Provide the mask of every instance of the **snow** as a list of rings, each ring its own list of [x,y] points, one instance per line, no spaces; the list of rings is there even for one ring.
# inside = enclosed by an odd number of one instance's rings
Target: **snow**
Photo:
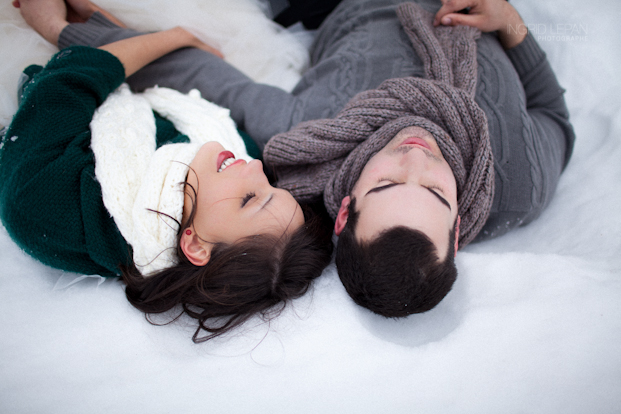
[[[383,319],[357,306],[346,295],[332,264],[306,294],[268,324],[256,319],[226,337],[198,345],[191,342],[192,326],[186,319],[164,326],[153,326],[126,301],[121,282],[69,274],[43,266],[20,251],[0,228],[0,412],[5,413],[331,413],[617,413],[621,404],[621,224],[621,118],[620,37],[615,26],[621,7],[615,0],[570,1],[511,0],[531,29],[544,37],[541,43],[563,86],[577,136],[575,151],[548,209],[535,222],[492,241],[469,246],[457,255],[459,278],[450,294],[431,312],[398,320]],[[244,69],[254,78],[291,88],[307,61],[303,51],[309,34],[278,31],[261,13],[262,8],[251,3],[190,0],[182,2],[147,0],[137,5],[117,0],[101,0],[101,5],[119,16],[131,27],[154,30],[184,23],[220,47],[234,64],[249,63]],[[8,1],[0,5],[0,124],[7,125],[16,108],[16,86],[21,69],[32,63],[43,64],[56,50],[28,28]],[[570,30],[579,32],[572,38],[567,36]]]

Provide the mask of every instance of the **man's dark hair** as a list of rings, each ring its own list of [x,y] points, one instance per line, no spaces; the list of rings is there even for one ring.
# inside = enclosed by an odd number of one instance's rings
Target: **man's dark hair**
[[[355,200],[352,196],[347,222],[342,231],[337,244],[336,255],[336,264],[339,276],[348,293],[357,304],[385,317],[402,317],[427,311],[434,307],[448,294],[457,276],[454,260],[455,225],[449,235],[448,251],[444,260],[439,260],[437,249],[427,235],[420,231],[401,226],[391,228],[384,231],[372,241],[358,242],[355,232],[359,214],[355,207]]]

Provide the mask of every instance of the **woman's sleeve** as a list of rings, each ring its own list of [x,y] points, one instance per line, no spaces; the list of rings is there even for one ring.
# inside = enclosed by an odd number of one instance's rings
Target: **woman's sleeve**
[[[90,123],[95,109],[124,81],[124,69],[120,62],[108,52],[84,47],[73,47],[61,51],[25,85],[18,110],[2,141],[0,152],[0,216],[11,237],[27,252],[48,265],[71,271],[109,275],[118,273],[118,265],[127,254],[127,246],[114,232],[118,233],[101,200],[101,190],[94,176],[94,157],[90,147]],[[93,234],[104,235],[111,232],[108,236],[92,237]]]
[[[177,90],[185,93],[192,89],[199,89],[203,98],[231,110],[231,116],[239,128],[247,132],[257,143],[261,150],[270,138],[278,133],[287,131],[301,120],[303,113],[298,99],[291,94],[279,88],[257,83],[223,60],[216,56],[201,50],[190,48],[184,48],[171,53],[155,61],[128,78],[127,82],[135,92],[157,85]],[[98,47],[98,46],[141,34],[131,29],[121,28],[110,22],[99,13],[95,13],[87,23],[75,23],[66,27],[61,34],[59,40],[60,47],[76,44]]]
[[[84,133],[90,134],[89,126],[95,109],[124,81],[124,69],[120,62],[108,52],[85,47],[72,47],[61,51],[52,57],[49,63],[24,86],[19,109],[13,119],[7,134],[8,139],[3,149],[3,160],[10,158],[27,168],[31,162],[40,168],[41,164],[47,164],[63,154]]]

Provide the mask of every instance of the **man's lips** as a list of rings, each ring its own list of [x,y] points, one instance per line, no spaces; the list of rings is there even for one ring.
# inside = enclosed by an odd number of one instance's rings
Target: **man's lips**
[[[400,144],[400,146],[403,145],[416,145],[420,146],[429,150],[431,150],[431,148],[427,142],[421,138],[415,137],[409,137]]]

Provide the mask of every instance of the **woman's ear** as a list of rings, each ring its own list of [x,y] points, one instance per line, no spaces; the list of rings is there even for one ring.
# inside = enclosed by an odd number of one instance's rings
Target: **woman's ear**
[[[187,229],[183,234],[180,241],[180,247],[190,262],[196,266],[204,266],[209,262],[211,253],[212,245],[201,240],[193,230],[188,233]]]
[[[339,211],[336,218],[334,230],[336,235],[339,237],[347,222],[348,218],[350,201],[350,195],[343,198]]]

